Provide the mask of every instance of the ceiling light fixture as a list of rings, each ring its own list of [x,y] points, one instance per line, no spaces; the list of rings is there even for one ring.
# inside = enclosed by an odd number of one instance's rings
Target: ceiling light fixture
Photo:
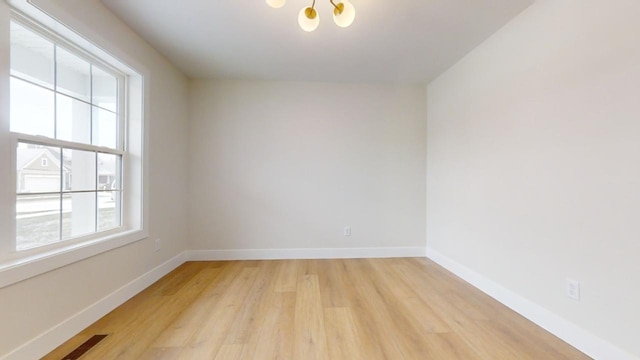
[[[355,16],[355,7],[347,0],[343,0],[336,4],[333,0],[329,0],[334,7],[333,16],[334,22],[340,27],[345,28],[349,26],[354,22]],[[298,15],[298,23],[303,30],[309,32],[316,30],[319,25],[319,16],[315,8],[315,4],[316,0],[313,0],[311,7],[303,8]],[[266,3],[273,8],[279,8],[285,5],[286,0],[266,0]]]

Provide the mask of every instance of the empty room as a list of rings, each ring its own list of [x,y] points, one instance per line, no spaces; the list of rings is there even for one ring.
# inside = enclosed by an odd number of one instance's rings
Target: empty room
[[[181,0],[0,0],[0,360],[152,359],[317,359],[640,360],[640,13],[638,0]]]

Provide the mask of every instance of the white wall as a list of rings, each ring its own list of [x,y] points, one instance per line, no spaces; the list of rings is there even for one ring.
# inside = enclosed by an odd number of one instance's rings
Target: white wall
[[[425,232],[426,110],[424,86],[392,85],[222,81],[192,81],[190,89],[190,127],[189,230],[190,248],[198,250],[242,249],[283,249],[424,247]],[[352,226],[352,237],[343,237],[343,227]]]
[[[39,0],[38,3],[56,10],[56,15],[70,22],[72,26],[118,57],[137,64],[143,64],[150,76],[146,84],[150,103],[147,127],[149,144],[149,224],[150,238],[0,289],[0,357],[70,317],[186,249],[187,119],[187,79],[127,27],[118,20],[96,0]],[[1,92],[7,91],[7,59],[8,19],[5,15],[8,10],[5,1],[0,1],[0,73]],[[151,239],[162,238],[163,248],[154,254]],[[1,206],[0,215],[5,215],[5,205]],[[7,116],[6,111],[2,108],[2,115]],[[1,150],[6,150],[3,142]]]
[[[540,0],[428,86],[427,246],[461,264],[631,353],[640,356],[640,99],[640,2],[633,0]],[[582,283],[582,299],[579,303],[565,297],[565,280],[568,276]]]

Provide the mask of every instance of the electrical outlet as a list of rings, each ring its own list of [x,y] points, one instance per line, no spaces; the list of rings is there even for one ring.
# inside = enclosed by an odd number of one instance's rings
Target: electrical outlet
[[[568,279],[566,279],[566,292],[568,297],[574,300],[579,301],[580,301],[580,283],[574,280]]]
[[[154,240],[154,252],[156,252],[160,250],[161,246],[161,241],[159,238]]]
[[[351,236],[351,228],[350,226],[346,226],[344,229],[344,236]]]

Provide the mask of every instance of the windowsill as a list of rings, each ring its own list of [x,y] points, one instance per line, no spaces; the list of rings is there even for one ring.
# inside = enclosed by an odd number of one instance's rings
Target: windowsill
[[[78,243],[71,244],[67,246],[15,259],[6,260],[0,263],[0,289],[22,281],[68,265],[88,258],[144,239],[148,236],[145,230],[129,230],[123,232]]]

